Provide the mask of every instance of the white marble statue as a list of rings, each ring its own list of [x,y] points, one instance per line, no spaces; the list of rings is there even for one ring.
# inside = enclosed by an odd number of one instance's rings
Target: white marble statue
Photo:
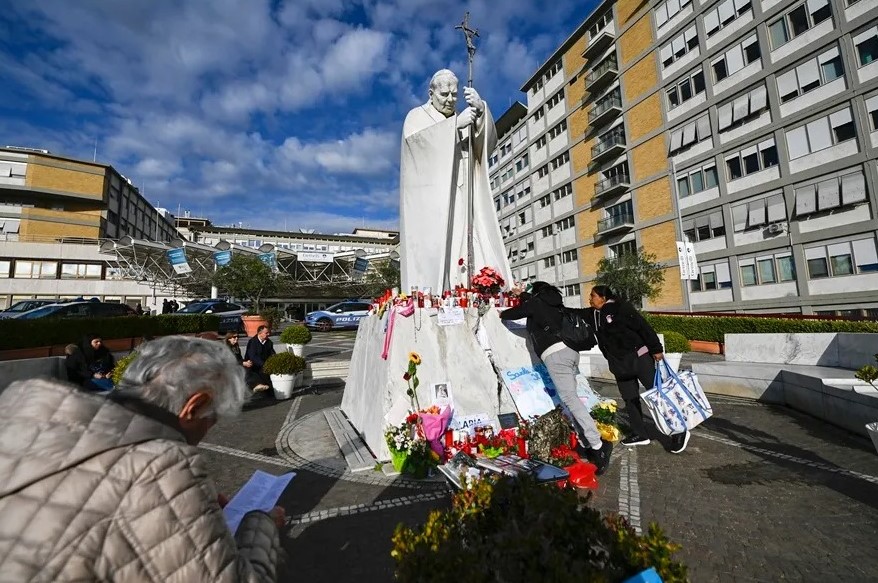
[[[496,146],[497,136],[490,110],[474,88],[464,88],[464,97],[468,106],[455,117],[458,92],[458,78],[449,70],[440,70],[431,78],[428,102],[410,111],[404,122],[401,152],[400,199],[401,250],[401,284],[406,293],[413,285],[422,290],[429,286],[434,294],[460,285],[468,287],[466,267],[459,264],[467,259],[468,179],[468,137],[470,129],[475,128],[473,141],[474,159],[474,255],[473,276],[484,266],[495,268],[511,286],[512,280],[511,271],[499,228],[488,180],[488,157]]]

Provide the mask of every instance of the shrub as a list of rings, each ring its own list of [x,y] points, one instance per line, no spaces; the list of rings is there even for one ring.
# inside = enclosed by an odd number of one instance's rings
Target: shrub
[[[309,343],[312,339],[312,335],[309,329],[303,325],[294,325],[286,328],[280,335],[280,342],[290,344],[298,344],[303,345]]]
[[[111,378],[114,386],[119,384],[124,373],[127,368],[131,363],[137,357],[138,353],[137,351],[133,351],[121,358],[117,361],[111,374]]]
[[[689,340],[724,342],[724,334],[741,333],[836,333],[840,332],[863,333],[878,333],[878,322],[866,321],[820,320],[716,316],[682,316],[644,313],[645,318],[655,330],[664,330],[678,332]]]
[[[195,314],[193,315],[168,315],[133,317],[97,318],[85,320],[75,319],[50,318],[29,320],[13,319],[0,320],[0,350],[58,345],[77,341],[88,333],[93,332],[105,339],[158,336],[219,330],[220,317],[216,315]]]
[[[672,353],[685,353],[691,350],[690,344],[686,337],[677,332],[671,331],[663,331],[664,339],[664,346],[665,352]]]
[[[878,368],[872,365],[865,365],[857,370],[854,377],[868,383],[875,388],[875,381],[878,380]],[[874,354],[875,361],[878,361],[878,354]]]
[[[263,366],[263,372],[267,374],[284,375],[295,374],[305,369],[305,362],[304,358],[295,355],[289,352],[281,352],[269,357],[265,362]]]
[[[604,516],[589,506],[573,490],[538,484],[531,479],[501,478],[495,482],[480,479],[470,489],[454,493],[451,509],[432,511],[423,527],[412,529],[401,524],[396,527],[391,555],[396,561],[396,581],[445,582],[462,578],[473,583],[554,581],[561,582],[598,582],[621,581],[653,566],[666,583],[686,581],[686,567],[671,557],[680,547],[668,540],[657,525],[651,524],[646,535],[638,536],[623,518],[613,515]]]

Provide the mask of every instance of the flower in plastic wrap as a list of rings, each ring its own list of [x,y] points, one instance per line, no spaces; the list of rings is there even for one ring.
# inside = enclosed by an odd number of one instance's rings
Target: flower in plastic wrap
[[[421,426],[425,439],[429,442],[431,449],[437,453],[440,457],[444,457],[444,447],[441,441],[450,421],[452,414],[452,407],[446,407],[438,413],[428,413],[422,412],[418,414],[421,420]]]
[[[596,425],[601,435],[601,438],[607,441],[615,443],[620,439],[620,433],[618,427],[608,424],[597,422]]]

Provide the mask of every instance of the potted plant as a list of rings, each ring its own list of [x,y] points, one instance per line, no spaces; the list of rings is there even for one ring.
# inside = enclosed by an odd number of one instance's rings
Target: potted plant
[[[256,257],[238,254],[232,256],[231,261],[217,271],[214,277],[214,282],[216,286],[230,296],[249,302],[252,309],[242,316],[242,320],[246,335],[253,337],[260,326],[269,325],[269,319],[262,315],[262,299],[278,292],[280,288],[280,282],[271,268]]]
[[[303,325],[294,325],[286,328],[280,335],[280,342],[287,344],[288,350],[297,356],[304,356],[304,345],[308,343],[312,340],[312,335],[309,329]]]
[[[282,352],[271,356],[266,360],[263,366],[263,371],[270,376],[274,393],[276,399],[283,400],[291,397],[293,388],[301,383],[302,374],[305,368],[305,363],[304,359],[289,352]]]

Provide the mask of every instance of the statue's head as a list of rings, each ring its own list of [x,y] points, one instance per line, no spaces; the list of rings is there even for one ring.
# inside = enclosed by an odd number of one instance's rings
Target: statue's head
[[[458,88],[458,79],[454,73],[447,69],[443,69],[436,72],[432,77],[429,88],[429,94],[431,102],[434,108],[447,117],[454,115],[456,111],[456,107]]]

